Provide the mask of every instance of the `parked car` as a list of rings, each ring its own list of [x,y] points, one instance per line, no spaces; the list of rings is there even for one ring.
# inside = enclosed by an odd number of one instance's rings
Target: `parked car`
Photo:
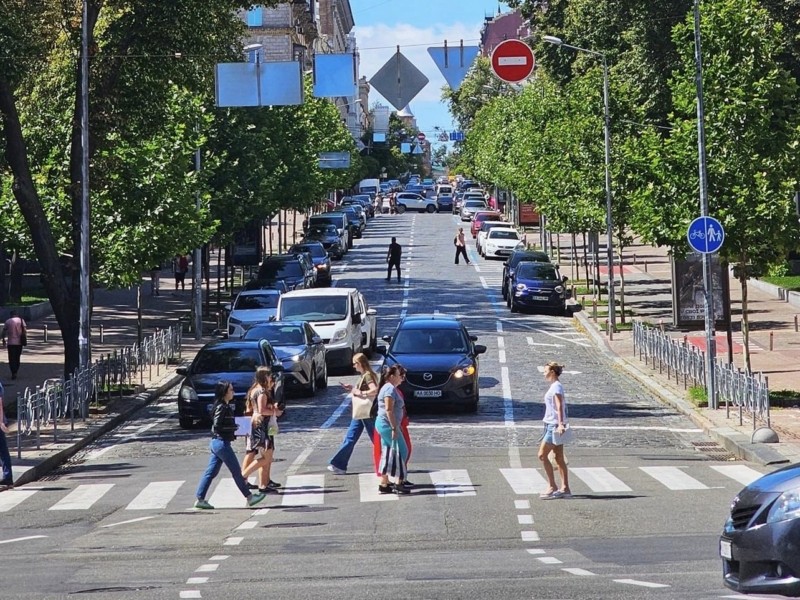
[[[344,255],[346,251],[346,238],[339,233],[335,225],[331,224],[325,225],[314,225],[309,227],[303,236],[304,241],[308,243],[315,242],[321,243],[326,252],[329,254],[330,258],[341,259]]]
[[[719,542],[719,549],[722,560],[723,582],[725,586],[740,593],[767,594],[779,594],[792,597],[800,597],[800,501],[800,464],[794,464],[782,468],[757,479],[745,487],[734,499]]]
[[[507,299],[508,280],[513,275],[518,263],[527,261],[538,262],[543,262],[550,263],[550,258],[545,252],[522,249],[516,249],[504,263],[502,278],[502,290],[503,299]]]
[[[460,214],[461,221],[471,221],[475,213],[478,212],[487,210],[487,205],[485,201],[476,199],[467,199],[465,197],[461,205]]]
[[[483,222],[488,221],[502,221],[502,215],[496,211],[479,211],[474,213],[471,223],[470,230],[473,238],[475,240]]]
[[[435,190],[434,189],[434,180],[431,178],[424,178],[422,181],[422,185],[424,189],[426,192]]]
[[[175,371],[184,377],[178,396],[178,406],[179,426],[184,429],[190,428],[196,420],[209,421],[214,400],[214,392],[217,382],[223,380],[230,381],[234,388],[235,414],[240,417],[244,413],[245,397],[247,391],[252,384],[255,371],[259,366],[266,366],[271,369],[275,382],[274,396],[276,403],[284,406],[283,366],[267,340],[217,340],[208,343],[201,348],[189,367],[180,367]]]
[[[331,224],[335,225],[339,234],[345,241],[345,253],[353,247],[353,238],[351,234],[351,228],[348,217],[345,213],[337,211],[331,211],[311,216],[308,221],[308,227],[310,228],[316,225],[324,225]]]
[[[510,255],[519,244],[521,239],[516,229],[512,227],[503,228],[499,227],[494,227],[487,233],[482,246],[483,254],[485,258],[505,257]]]
[[[509,222],[501,221],[485,220],[481,222],[481,226],[476,238],[476,249],[479,255],[483,256],[483,244],[485,243],[485,239],[488,233],[492,228],[496,227],[513,228],[514,224]]]
[[[424,212],[433,213],[437,211],[437,207],[435,201],[417,193],[411,193],[407,192],[401,192],[396,195],[396,204],[398,212],[402,213],[408,210],[416,210],[420,212]]]
[[[301,390],[312,397],[318,389],[324,389],[328,384],[326,357],[326,349],[322,339],[306,321],[274,321],[253,327],[246,332],[244,340],[268,340],[283,365],[284,383],[287,390]]]
[[[386,356],[384,365],[401,364],[407,371],[405,381],[400,385],[408,408],[423,405],[457,405],[470,412],[477,411],[479,399],[479,366],[478,355],[486,352],[486,346],[474,344],[478,337],[470,335],[460,320],[451,316],[437,314],[407,316],[401,320],[392,336],[384,336],[384,340],[391,343],[384,351]]]
[[[281,254],[266,257],[260,266],[257,276],[246,284],[245,290],[261,289],[265,287],[272,287],[277,280],[283,280],[290,290],[310,288],[314,286],[315,280],[315,268],[304,256],[295,254]]]
[[[551,310],[560,315],[566,314],[567,310],[566,303],[571,294],[566,285],[567,277],[561,276],[556,265],[549,263],[542,263],[525,261],[518,264],[513,274],[510,278],[506,298],[507,305],[513,313],[525,308],[542,308]]]
[[[374,199],[368,194],[358,194],[351,197],[352,199],[360,202],[365,209],[369,218],[374,217]],[[381,192],[381,194],[387,193],[389,192]]]
[[[338,211],[346,215],[348,220],[348,225],[351,237],[351,239],[358,239],[362,238],[362,233],[366,226],[366,220],[363,216],[363,208],[351,205],[337,207]]]
[[[321,242],[315,241],[305,241],[307,242],[297,243],[290,247],[288,252],[294,254],[301,253],[305,253],[309,255],[316,270],[316,286],[330,286],[332,282],[331,271],[331,261],[328,253]]]
[[[451,212],[453,211],[454,199],[452,194],[441,193],[435,197],[438,212],[446,211]]]
[[[274,289],[259,289],[240,292],[232,303],[228,305],[229,311],[227,322],[227,328],[228,336],[232,338],[241,337],[248,329],[257,324],[267,322],[275,316],[279,299],[281,292]]]
[[[340,209],[343,210],[347,210],[351,209],[354,211],[359,223],[359,235],[366,227],[368,218],[366,210],[361,202],[352,198],[342,202]]]

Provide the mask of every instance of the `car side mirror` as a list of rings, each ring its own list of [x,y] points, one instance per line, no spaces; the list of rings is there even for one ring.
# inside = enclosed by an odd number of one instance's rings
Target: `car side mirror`
[[[566,283],[568,281],[568,277],[563,275],[561,279],[562,283]]]
[[[474,346],[475,352],[475,354],[482,354],[486,352],[488,348],[484,345],[476,345]]]
[[[382,340],[388,343],[390,343],[392,340],[392,336],[388,335],[385,335],[381,337]]]
[[[369,309],[368,309],[366,314],[370,316],[373,316],[377,314],[377,312],[375,309],[371,308]]]
[[[272,372],[275,373],[280,373],[284,372],[284,368],[282,364],[274,364],[272,367]]]
[[[380,355],[385,356],[387,352],[387,347],[382,345],[378,345],[376,348],[375,352]]]
[[[311,340],[313,344],[322,344],[323,342],[322,338],[316,335],[312,337]]]
[[[176,368],[176,373],[183,376],[187,376],[188,374],[188,368],[184,366],[183,366]]]
[[[469,335],[469,339],[474,342],[478,340],[478,336],[474,335]]]

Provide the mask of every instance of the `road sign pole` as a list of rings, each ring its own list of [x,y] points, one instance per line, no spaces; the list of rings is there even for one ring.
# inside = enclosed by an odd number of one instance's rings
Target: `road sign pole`
[[[697,103],[697,115],[700,193],[701,216],[708,216],[707,177],[705,143],[701,42],[699,0],[694,0],[694,26],[695,48]],[[714,368],[716,355],[715,327],[713,297],[713,283],[711,259],[711,254],[703,253],[703,272],[705,307],[706,362],[706,385],[709,408],[718,409],[716,381]]]

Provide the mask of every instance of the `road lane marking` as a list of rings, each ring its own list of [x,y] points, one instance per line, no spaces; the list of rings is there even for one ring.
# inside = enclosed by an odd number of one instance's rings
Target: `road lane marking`
[[[378,480],[374,473],[370,472],[371,473],[359,473],[359,479],[360,501],[363,502],[388,501],[397,500],[399,497],[395,494],[383,494],[379,493],[377,483]]]
[[[475,496],[476,492],[474,487],[471,482],[467,470],[461,469],[450,469],[433,471],[429,473],[430,478],[439,497],[454,496]]]
[[[252,529],[258,526],[259,522],[257,521],[246,521],[241,524],[235,529],[240,530],[247,530]]]
[[[34,535],[32,536],[28,536],[17,538],[10,539],[6,540],[0,540],[0,544],[5,544],[17,542],[22,541],[27,541],[29,540],[46,538],[49,536],[43,535]]]
[[[526,552],[532,555],[538,555],[545,554],[547,550],[541,549],[526,549]]]
[[[228,537],[223,543],[223,545],[230,546],[234,546],[238,545],[242,542],[244,538],[242,537]]]
[[[189,585],[194,585],[207,583],[209,579],[208,577],[191,577],[187,579],[186,584]]]
[[[27,490],[11,489],[13,490],[8,490],[0,494],[0,512],[6,512],[13,508],[37,492],[39,490]]]
[[[526,338],[528,345],[533,346],[559,347],[560,348],[565,346],[562,344],[546,343],[542,343],[534,342],[531,336],[526,337]]]
[[[532,542],[541,541],[538,532],[534,531],[522,531],[521,536],[522,540],[528,542]]]
[[[484,276],[479,277],[479,278],[484,289],[489,289],[489,286]]]
[[[179,592],[179,598],[184,599],[191,599],[202,598],[201,594],[199,590],[187,590]]]
[[[515,508],[519,510],[523,510],[530,509],[530,501],[528,500],[515,500],[514,502]]]
[[[571,474],[573,474],[583,481],[593,492],[601,492],[605,493],[612,492],[629,492],[633,490],[606,469],[593,467],[585,468],[579,468],[575,467],[570,469]]]
[[[641,581],[632,579],[614,579],[613,581],[617,583],[640,586],[650,588],[663,588],[670,587],[669,585],[650,582]]]
[[[236,484],[232,477],[222,478],[217,485],[208,501],[211,505],[218,509],[227,508],[242,508],[245,504],[245,498],[241,491]]]
[[[521,460],[514,420],[513,407],[513,398],[511,394],[511,387],[508,367],[504,366],[501,369],[501,377],[503,394],[504,414],[504,423],[507,433],[509,460],[510,467],[515,468],[521,467]]]
[[[578,568],[562,568],[561,570],[574,575],[583,576],[595,576],[596,574],[590,571],[584,569]]]
[[[294,475],[286,477],[286,482],[281,492],[282,498],[281,506],[296,506],[319,505],[324,504],[324,485],[325,475],[315,474],[309,474],[307,475]]]
[[[709,489],[706,485],[697,480],[685,473],[679,467],[659,466],[652,467],[638,467],[644,472],[658,481],[670,490],[698,490]]]
[[[81,484],[73,490],[65,497],[48,509],[50,510],[73,510],[88,509],[114,487],[114,484]]]
[[[712,469],[746,486],[762,476],[762,474],[756,470],[744,465],[720,465],[716,466],[711,466]]]
[[[562,561],[554,557],[546,556],[542,557],[538,557],[537,560],[545,564],[562,564]]]
[[[523,525],[530,525],[534,524],[533,516],[531,515],[517,515],[518,520],[518,524]]]
[[[126,510],[140,510],[165,509],[183,483],[185,481],[165,481],[163,482],[153,482],[149,484],[126,506]]]
[[[155,516],[144,516],[146,517],[141,517],[124,521],[100,526],[102,528],[108,528],[115,527],[121,525],[129,524],[149,520],[155,518]]]
[[[214,572],[218,569],[219,565],[218,563],[206,563],[197,568],[194,572]]]
[[[528,494],[540,494],[547,486],[547,482],[543,476],[535,469],[531,468],[509,468],[511,469],[500,468],[501,473],[509,484],[514,493],[521,495]]]

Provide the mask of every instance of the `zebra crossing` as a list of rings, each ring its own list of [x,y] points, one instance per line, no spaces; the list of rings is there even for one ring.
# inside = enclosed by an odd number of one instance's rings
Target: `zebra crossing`
[[[727,489],[733,494],[763,474],[744,463],[713,465],[612,467],[570,467],[571,484],[573,495],[627,493],[652,494],[659,490],[674,492]],[[345,491],[357,496],[361,503],[396,501],[398,496],[378,494],[375,474],[367,473],[350,476],[311,473],[287,476],[280,494],[271,495],[272,502],[287,507],[322,505],[335,495],[331,491]],[[3,492],[0,496],[0,514],[22,508],[36,498],[41,498],[42,506],[51,511],[73,511],[88,510],[101,500],[110,496],[119,485],[115,483],[79,484],[60,498],[52,497],[64,491],[28,486]],[[487,481],[487,470],[478,472],[478,482],[473,483],[468,469],[444,469],[413,473],[414,486],[411,496],[424,492],[425,496],[439,499],[478,498],[482,485],[495,486],[497,481]],[[183,480],[149,482],[121,508],[127,511],[164,511],[173,503],[189,507],[193,501],[194,483]],[[488,472],[498,472],[510,492],[517,495],[537,495],[548,486],[539,468],[500,468]],[[244,500],[232,478],[221,478],[207,500],[216,508],[243,508]]]

